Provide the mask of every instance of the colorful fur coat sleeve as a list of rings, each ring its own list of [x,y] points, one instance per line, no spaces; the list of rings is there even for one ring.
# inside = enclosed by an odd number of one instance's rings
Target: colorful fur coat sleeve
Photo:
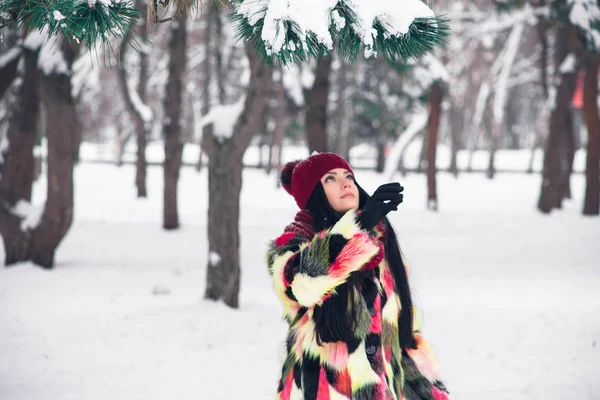
[[[377,265],[383,255],[383,249],[380,241],[359,227],[355,220],[355,211],[350,210],[330,229],[318,233],[310,240],[295,231],[288,231],[271,243],[267,255],[267,263],[274,282],[275,290],[285,306],[286,313],[302,307],[310,307],[321,304],[337,287],[345,282],[351,273],[371,264]]]

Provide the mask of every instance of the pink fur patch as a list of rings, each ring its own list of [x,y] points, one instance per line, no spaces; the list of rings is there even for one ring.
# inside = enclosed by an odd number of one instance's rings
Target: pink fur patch
[[[284,233],[275,240],[276,245],[279,247],[280,247],[288,243],[295,235],[295,233],[293,232],[288,232]]]
[[[374,304],[375,314],[372,319],[371,321],[370,330],[371,333],[381,333],[382,331],[382,320],[380,315],[381,309],[381,296],[377,296]]]
[[[343,342],[332,342],[330,343],[324,343],[323,348],[323,359],[327,360],[326,363],[330,366],[337,370],[341,370],[345,368],[347,364],[348,360],[348,354],[347,345]]]
[[[341,251],[333,264],[329,267],[329,275],[334,278],[345,278],[351,272],[361,267],[356,265],[357,259],[372,252],[376,249],[376,245],[374,244],[366,233],[361,232],[354,235],[348,242]]]
[[[449,398],[447,394],[436,387],[434,385],[432,392],[433,396],[435,400],[449,400]]]
[[[319,383],[318,388],[317,399],[320,400],[330,400],[330,395],[329,384],[326,378],[325,368],[321,367],[320,372]]]

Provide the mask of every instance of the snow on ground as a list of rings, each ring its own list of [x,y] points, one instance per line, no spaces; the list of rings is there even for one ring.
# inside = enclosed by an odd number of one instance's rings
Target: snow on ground
[[[0,400],[202,399],[273,399],[286,326],[280,320],[281,309],[271,288],[263,257],[266,242],[278,234],[295,212],[293,200],[282,189],[275,190],[275,176],[251,169],[244,171],[241,220],[242,287],[239,311],[202,299],[208,254],[206,235],[207,201],[207,174],[184,167],[179,187],[181,230],[169,233],[161,230],[162,169],[149,167],[149,199],[135,200],[134,167],[84,164],[77,166],[75,223],[56,254],[56,270],[46,271],[27,264],[0,269]],[[396,176],[405,185],[405,203],[391,216],[411,268],[415,300],[423,318],[425,334],[436,351],[454,400],[600,399],[600,247],[600,219],[580,216],[584,185],[583,175],[572,177],[574,198],[562,210],[547,217],[534,211],[541,179],[536,175],[500,174],[491,182],[479,174],[463,174],[457,180],[447,174],[439,174],[440,213],[426,211],[425,177],[420,175]],[[383,182],[380,174],[359,171],[356,178],[370,192]],[[44,199],[45,182],[36,183],[34,204]]]

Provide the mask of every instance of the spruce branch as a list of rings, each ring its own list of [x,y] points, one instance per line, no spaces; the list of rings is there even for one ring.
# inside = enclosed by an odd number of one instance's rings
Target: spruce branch
[[[112,37],[122,37],[130,25],[138,16],[139,12],[133,8],[131,1],[123,0],[76,0],[70,1],[48,0],[3,0],[0,4],[0,13],[3,22],[8,21],[13,22],[27,30],[46,30],[49,36],[55,36],[62,34],[67,40],[83,43],[86,49],[90,50],[99,43],[107,45]]]

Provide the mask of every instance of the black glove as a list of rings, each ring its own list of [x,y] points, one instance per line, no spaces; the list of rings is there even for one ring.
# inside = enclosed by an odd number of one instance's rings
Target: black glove
[[[367,201],[363,207],[363,211],[357,218],[357,220],[362,229],[369,230],[373,229],[390,211],[397,210],[398,205],[403,202],[403,196],[402,192],[404,189],[398,182],[385,184],[380,186]]]

